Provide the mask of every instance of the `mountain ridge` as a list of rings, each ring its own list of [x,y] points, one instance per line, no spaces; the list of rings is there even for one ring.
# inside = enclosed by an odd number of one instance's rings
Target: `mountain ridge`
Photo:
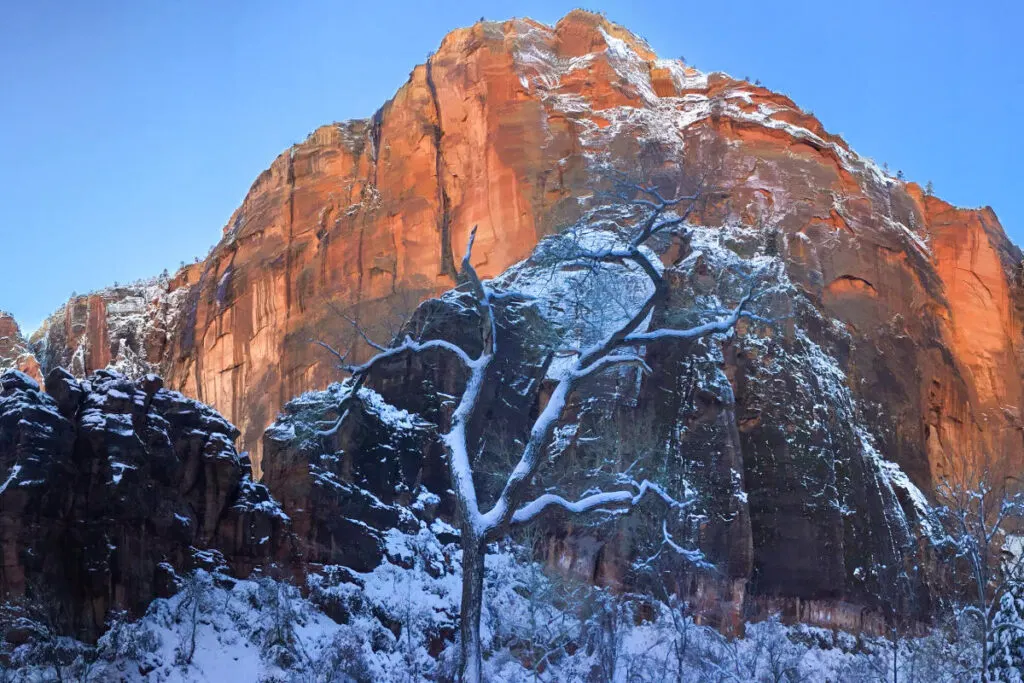
[[[738,170],[727,179],[747,205],[733,214],[746,223],[777,221],[777,213],[804,210],[775,206],[773,181],[758,177],[756,166],[782,157],[825,161],[804,166],[815,182],[854,194],[849,205],[800,219],[812,231],[823,224],[852,235],[857,211],[893,213],[892,199],[865,196],[846,166],[861,164],[875,188],[867,193],[898,192],[895,218],[884,218],[909,237],[909,252],[891,234],[871,236],[874,248],[909,254],[910,262],[934,259],[921,241],[931,237],[902,220],[925,222],[933,214],[952,224],[970,224],[972,249],[986,251],[986,274],[995,276],[994,259],[1011,282],[1020,253],[1003,233],[991,209],[962,211],[892,177],[855,153],[788,97],[720,73],[703,74],[675,60],[659,60],[645,42],[602,16],[575,10],[551,28],[528,19],[486,22],[450,32],[424,64],[414,67],[406,84],[370,118],[319,127],[303,142],[289,147],[255,180],[241,206],[225,224],[223,239],[202,262],[178,271],[158,299],[174,294],[184,310],[152,340],[113,339],[100,322],[110,297],[96,296],[65,310],[64,335],[49,321],[39,337],[48,338],[43,365],[47,369],[71,357],[84,342],[91,354],[77,374],[86,373],[128,354],[122,348],[167,376],[170,385],[218,407],[243,430],[243,446],[252,449],[258,469],[260,436],[276,411],[292,395],[335,379],[326,359],[304,340],[321,336],[359,346],[336,309],[365,319],[401,319],[418,300],[451,286],[452,253],[460,253],[470,225],[482,223],[477,265],[485,275],[494,275],[527,255],[536,240],[577,218],[591,190],[593,161],[624,161],[624,155],[647,151],[650,168],[685,156],[683,140],[693,129],[710,129],[729,147],[739,144],[765,157],[754,164],[754,173]],[[844,273],[821,294],[835,303],[876,290],[879,277]],[[946,292],[965,289],[965,296],[975,297],[972,286],[959,281],[929,285],[939,307],[948,307]],[[983,392],[1004,392],[992,400],[1013,404],[1019,391],[985,380]],[[958,259],[963,246],[946,234],[942,253]],[[1009,304],[1009,289],[980,284]],[[991,353],[1007,356],[1005,345],[989,338]],[[926,266],[914,266],[920,277],[934,277]],[[979,367],[972,373],[981,378],[994,366]],[[973,251],[964,257],[969,268],[978,257]],[[997,326],[1009,332],[1010,315]]]

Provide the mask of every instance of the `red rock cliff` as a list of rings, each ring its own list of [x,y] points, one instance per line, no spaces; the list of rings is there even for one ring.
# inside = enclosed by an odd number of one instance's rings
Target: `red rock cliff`
[[[12,316],[0,310],[0,371],[13,368],[24,373],[36,381],[42,383],[42,378],[39,362],[31,351],[29,343],[23,336],[19,326]]]
[[[127,295],[69,303],[60,333],[48,335],[49,358],[69,357],[67,349],[84,348],[82,374],[111,361],[125,347],[162,371],[170,385],[217,408],[242,430],[242,443],[259,463],[260,434],[289,397],[337,378],[330,357],[308,340],[328,340],[340,347],[359,344],[342,314],[360,319],[371,332],[384,336],[423,297],[448,289],[471,227],[480,225],[475,257],[482,275],[493,276],[527,255],[536,242],[592,205],[595,171],[604,163],[636,175],[683,178],[702,168],[729,194],[700,217],[705,224],[758,226],[786,256],[790,277],[853,336],[847,365],[850,385],[874,413],[879,446],[923,487],[952,467],[989,458],[1019,469],[1024,440],[1021,422],[1021,288],[1017,276],[1021,253],[1006,238],[993,212],[956,209],[880,171],[786,97],[722,74],[702,74],[677,61],[659,60],[641,40],[597,15],[575,10],[552,28],[529,20],[480,23],[453,33],[371,119],[324,126],[278,157],[253,185],[206,261],[183,271],[142,303],[153,323],[126,344],[115,336],[100,308]],[[759,416],[747,415],[740,428],[755,429]]]

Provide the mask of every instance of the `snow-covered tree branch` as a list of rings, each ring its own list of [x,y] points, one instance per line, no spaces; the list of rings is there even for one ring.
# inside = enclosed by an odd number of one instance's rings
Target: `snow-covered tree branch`
[[[574,514],[580,514],[597,510],[602,510],[619,514],[627,512],[634,506],[638,505],[648,493],[660,497],[671,509],[684,509],[692,504],[692,499],[680,501],[669,495],[662,487],[647,480],[640,482],[631,482],[635,490],[604,491],[593,493],[575,501],[570,501],[556,494],[546,493],[523,505],[513,514],[511,522],[515,524],[523,524],[533,521],[548,509],[559,508]]]

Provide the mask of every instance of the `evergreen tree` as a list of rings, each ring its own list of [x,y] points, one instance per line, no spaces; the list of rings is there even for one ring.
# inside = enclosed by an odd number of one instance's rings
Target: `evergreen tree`
[[[987,643],[986,654],[989,660],[989,668],[990,680],[1005,683],[1024,683],[1024,587],[1016,583],[1010,591],[1003,594],[1000,601],[999,608],[993,620],[992,629]]]

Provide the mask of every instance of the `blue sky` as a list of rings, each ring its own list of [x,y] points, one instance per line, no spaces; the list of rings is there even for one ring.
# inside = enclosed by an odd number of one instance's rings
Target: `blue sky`
[[[487,19],[529,16],[551,24],[574,6],[564,2],[344,2],[253,0],[244,2],[0,1],[0,304],[30,330],[74,292],[153,275],[206,252],[254,179],[278,153],[323,123],[371,115],[452,28]],[[959,205],[993,205],[1012,239],[1024,243],[1024,208],[1020,205],[1024,156],[1024,54],[1019,30],[1024,14],[1013,2],[831,2],[601,2],[586,3],[646,38],[662,57],[684,57],[699,68],[760,80],[812,110],[830,131],[842,133],[855,149],[922,183],[933,179],[937,194]]]

